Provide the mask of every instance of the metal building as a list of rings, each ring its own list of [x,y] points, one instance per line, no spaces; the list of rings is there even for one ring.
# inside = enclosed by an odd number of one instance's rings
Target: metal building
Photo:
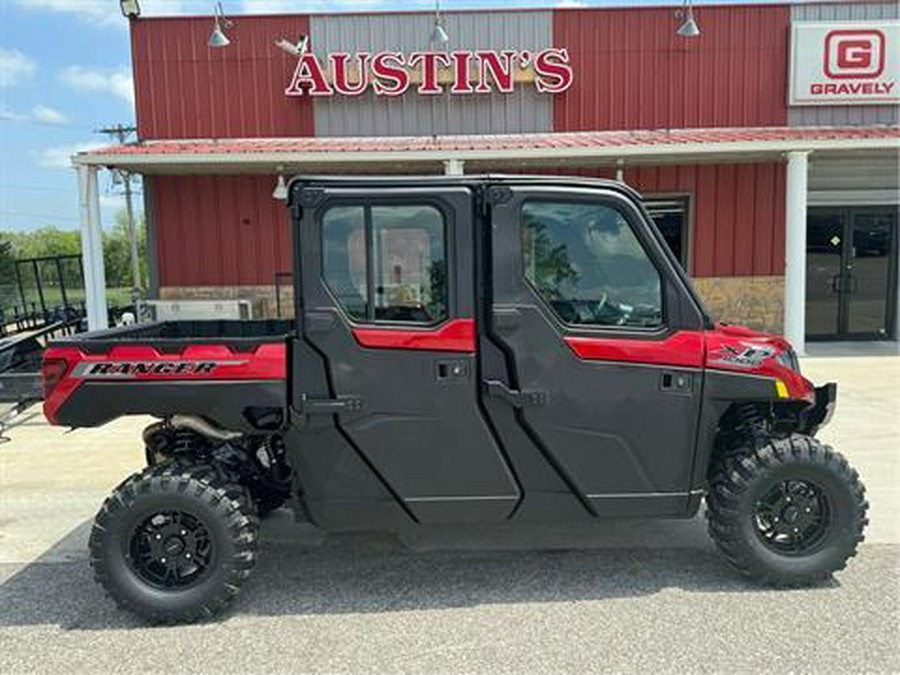
[[[900,18],[894,2],[694,7],[700,35],[684,37],[674,8],[520,10],[449,12],[438,18],[449,42],[432,40],[436,18],[432,13],[241,16],[227,30],[228,46],[210,47],[211,17],[130,18],[139,142],[77,154],[91,326],[104,323],[96,170],[109,165],[144,175],[153,296],[166,299],[239,298],[252,300],[258,315],[272,315],[291,267],[289,213],[273,195],[279,177],[302,173],[544,172],[619,177],[643,192],[659,225],[714,313],[725,320],[785,333],[802,352],[805,339],[896,339],[900,122]],[[295,54],[275,42],[296,44]]]

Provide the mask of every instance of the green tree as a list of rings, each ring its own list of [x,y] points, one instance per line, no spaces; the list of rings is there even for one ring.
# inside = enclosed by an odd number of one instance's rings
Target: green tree
[[[107,287],[131,287],[133,284],[131,268],[130,240],[128,231],[127,214],[126,210],[120,210],[116,215],[113,227],[109,230],[104,232],[104,261],[107,283]],[[136,232],[140,277],[137,284],[140,288],[146,288],[147,271],[146,238],[146,226],[143,214],[136,221]]]

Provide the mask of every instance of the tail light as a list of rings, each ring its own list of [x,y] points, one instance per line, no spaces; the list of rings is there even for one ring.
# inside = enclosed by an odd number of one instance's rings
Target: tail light
[[[44,399],[48,398],[55,388],[60,382],[65,374],[68,366],[67,362],[63,359],[55,358],[45,358],[42,363],[41,368],[41,376]]]

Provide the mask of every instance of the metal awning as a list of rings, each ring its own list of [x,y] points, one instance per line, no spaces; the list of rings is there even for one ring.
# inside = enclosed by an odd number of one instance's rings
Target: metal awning
[[[447,161],[465,162],[467,173],[524,166],[637,164],[730,161],[757,161],[793,151],[828,152],[900,149],[900,126],[871,126],[867,127],[786,127],[697,129],[413,137],[284,138],[152,140],[82,152],[72,157],[75,165],[115,167],[146,174],[167,174],[209,172],[243,173],[300,170],[329,172],[350,170],[354,173],[397,170],[431,172]]]

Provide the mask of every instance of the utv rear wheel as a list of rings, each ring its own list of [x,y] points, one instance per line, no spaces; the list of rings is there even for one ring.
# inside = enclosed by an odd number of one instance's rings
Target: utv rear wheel
[[[713,469],[707,501],[707,513],[710,535],[731,564],[745,574],[770,585],[785,586],[806,585],[825,578],[844,567],[862,540],[868,506],[864,489],[856,473],[842,456],[813,438],[796,435],[789,438],[773,440],[756,448],[745,448],[723,457]]]
[[[234,598],[255,564],[257,548],[257,520],[244,505],[248,502],[233,498],[239,488],[226,483],[203,467],[185,468],[175,473],[165,465],[148,468],[124,481],[106,501],[96,517],[90,540],[91,563],[97,580],[119,606],[151,621],[168,623],[187,622],[213,616]]]

